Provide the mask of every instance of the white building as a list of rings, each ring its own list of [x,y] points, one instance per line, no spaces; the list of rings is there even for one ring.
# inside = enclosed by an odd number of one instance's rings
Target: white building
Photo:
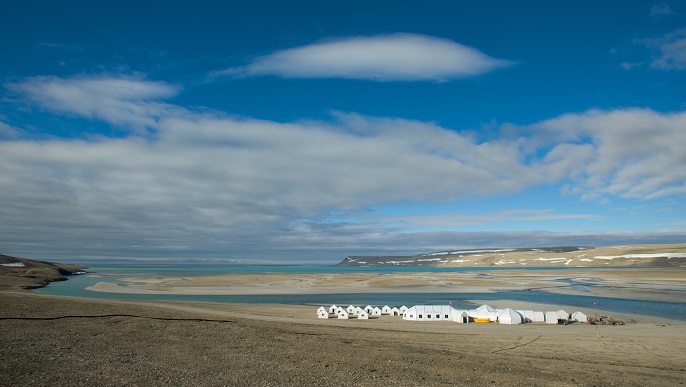
[[[338,314],[338,319],[347,319],[349,318],[349,314],[346,310],[342,309],[339,309]]]
[[[588,320],[588,316],[580,311],[575,311],[577,312],[572,313],[571,318],[572,321],[574,321],[586,323]]]
[[[380,308],[377,307],[373,307],[371,315],[374,316],[381,316],[382,312]]]
[[[408,307],[404,305],[403,304],[400,308],[399,306],[399,314],[402,315],[408,310]]]
[[[484,304],[475,309],[468,311],[469,316],[473,318],[488,318],[492,321],[496,321],[496,310],[488,305]]]
[[[470,318],[467,310],[458,310],[453,308],[451,312],[451,317],[452,321],[459,323],[469,323]]]
[[[327,319],[329,318],[329,312],[326,308],[322,306],[323,307],[318,308],[317,312],[317,316],[318,318]]]
[[[369,319],[369,315],[365,310],[360,308],[357,314],[357,318],[360,319]]]
[[[371,313],[373,308],[371,305],[367,305],[364,309],[364,311],[368,312],[366,313]]]
[[[518,312],[514,310],[509,308],[504,308],[506,309],[498,310],[496,318],[500,324],[523,324],[522,317]]]
[[[334,304],[335,305],[331,305],[328,310],[330,314],[335,314],[339,307]]]
[[[394,316],[400,316],[401,314],[398,307],[393,307],[391,310],[391,315]]]
[[[383,315],[390,315],[391,313],[391,307],[387,305],[384,305],[381,309],[382,316]]]
[[[453,308],[448,305],[416,305],[407,309],[403,315],[403,319],[413,321],[452,321],[452,312]]]
[[[346,309],[346,311],[350,314],[354,314],[356,310],[357,307],[353,305],[349,305]]]

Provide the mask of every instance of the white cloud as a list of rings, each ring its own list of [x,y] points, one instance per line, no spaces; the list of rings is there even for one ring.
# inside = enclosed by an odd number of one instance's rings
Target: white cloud
[[[134,256],[201,256],[258,257],[262,254],[295,255],[309,249],[361,251],[375,243],[403,239],[377,224],[354,224],[345,220],[328,224],[317,220],[331,219],[330,210],[362,211],[381,203],[451,202],[474,196],[504,195],[544,183],[570,181],[578,195],[610,195],[649,198],[686,193],[686,157],[680,148],[686,141],[686,113],[665,114],[647,110],[592,111],[566,115],[526,127],[507,126],[525,136],[484,141],[434,124],[395,118],[376,118],[338,112],[332,122],[304,122],[282,123],[246,118],[229,117],[219,112],[196,112],[156,100],[174,95],[178,89],[167,84],[127,78],[72,78],[38,77],[14,84],[12,88],[45,108],[127,127],[146,127],[154,131],[153,137],[135,132],[124,138],[99,138],[91,141],[54,139],[38,141],[20,138],[0,143],[0,202],[12,204],[0,206],[0,241],[12,251],[29,251],[40,246],[81,256],[93,254]],[[564,214],[504,212],[490,215],[492,219],[532,220]],[[449,240],[447,234],[434,233],[412,236],[417,248]],[[447,219],[410,218],[416,224],[439,224]]]
[[[671,5],[668,3],[658,3],[653,6],[650,11],[650,15],[653,16],[659,16],[672,15],[675,13],[672,9]]]
[[[417,81],[426,80],[437,81],[474,76],[511,65],[510,61],[492,58],[476,49],[446,39],[414,34],[393,34],[368,37],[356,37],[331,40],[279,51],[256,59],[248,66],[226,70],[222,73],[243,76],[266,75],[275,75],[290,78],[346,78],[385,81]]]
[[[487,213],[463,214],[430,214],[403,216],[382,216],[378,220],[385,223],[401,223],[403,228],[420,229],[454,229],[469,226],[489,224],[496,222],[512,221],[527,222],[533,222],[555,220],[575,219],[596,220],[600,219],[597,215],[583,214],[561,214],[557,213],[553,210],[506,210]]]
[[[22,131],[6,123],[0,121],[0,139],[5,138],[17,138],[21,136]]]
[[[165,113],[170,106],[152,101],[161,98],[170,98],[178,93],[179,87],[160,82],[152,82],[132,77],[79,77],[67,79],[46,76],[29,78],[20,83],[10,84],[9,89],[22,94],[50,110],[69,113],[84,117],[100,119],[116,125],[129,127],[139,130],[154,127],[157,119]]]
[[[686,113],[660,113],[647,109],[629,109],[610,111],[593,110],[580,114],[568,114],[531,126],[533,141],[542,141],[559,144],[547,156],[557,153],[556,159],[571,161],[563,166],[577,184],[576,192],[593,196],[608,195],[647,199],[673,195],[682,195],[686,193],[686,156],[682,149],[682,144],[686,143]]]
[[[663,70],[682,70],[686,69],[686,28],[682,28],[658,38],[650,39],[641,39],[639,42],[655,50],[657,54],[652,58],[651,67]]]

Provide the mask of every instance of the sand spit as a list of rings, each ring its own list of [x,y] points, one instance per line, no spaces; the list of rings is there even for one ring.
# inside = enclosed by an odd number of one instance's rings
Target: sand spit
[[[88,288],[93,291],[130,294],[226,295],[293,294],[387,293],[409,293],[413,292],[436,293],[485,293],[503,290],[526,290],[533,289],[568,294],[683,302],[683,295],[686,290],[686,269],[676,268],[608,269],[603,268],[589,269],[578,268],[565,270],[486,270],[482,271],[429,273],[425,272],[381,274],[375,273],[319,274],[285,274],[281,273],[216,275],[192,277],[139,277],[122,279],[117,282],[102,281]]]

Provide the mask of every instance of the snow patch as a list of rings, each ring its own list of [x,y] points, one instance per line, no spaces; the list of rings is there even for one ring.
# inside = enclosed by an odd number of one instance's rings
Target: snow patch
[[[25,267],[25,264],[21,262],[14,262],[10,263],[0,264],[0,266],[11,267]]]

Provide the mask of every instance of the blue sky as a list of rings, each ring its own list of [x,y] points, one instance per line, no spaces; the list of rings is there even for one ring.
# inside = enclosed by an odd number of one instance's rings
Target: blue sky
[[[200,262],[334,263],[347,255],[419,253],[457,248],[686,242],[686,98],[686,1],[585,2],[435,1],[163,2],[76,2],[6,1],[0,20],[0,139],[0,253],[43,259],[86,260],[138,259],[165,262],[189,260]]]

